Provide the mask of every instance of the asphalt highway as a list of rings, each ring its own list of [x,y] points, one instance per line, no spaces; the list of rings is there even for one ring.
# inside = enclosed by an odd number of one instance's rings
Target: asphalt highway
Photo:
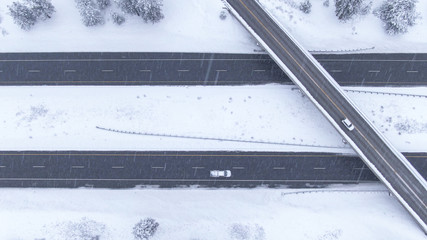
[[[163,187],[172,187],[184,185],[197,185],[209,187],[252,187],[264,185],[272,187],[287,185],[295,187],[316,186],[337,183],[357,183],[378,181],[366,165],[356,156],[348,156],[326,153],[284,153],[262,152],[121,152],[96,152],[56,151],[54,152],[0,152],[0,187],[88,187],[127,188],[142,185],[157,185]],[[427,153],[414,153],[407,156],[426,179],[427,175]],[[231,178],[213,178],[209,176],[210,170],[230,170],[232,174]]]
[[[0,53],[0,85],[232,85],[278,83],[293,84],[290,80],[270,57],[266,54],[225,54],[203,53]],[[340,85],[365,86],[427,86],[427,54],[316,54],[315,57]]]
[[[326,117],[331,120],[344,136],[350,138],[349,142],[376,175],[380,178],[399,200],[402,204],[421,225],[424,231],[427,231],[427,191],[425,185],[425,179],[419,179],[416,172],[411,169],[409,163],[405,157],[397,152],[393,148],[355,107],[345,96],[328,76],[316,64],[303,49],[298,46],[268,15],[255,0],[246,1],[240,0],[226,0],[240,16],[274,53],[278,59],[278,64],[282,63],[286,65],[287,69],[283,68],[288,74],[292,73],[295,77],[294,81],[299,81],[319,105],[318,107]],[[355,125],[354,131],[349,131],[340,121],[347,118]]]

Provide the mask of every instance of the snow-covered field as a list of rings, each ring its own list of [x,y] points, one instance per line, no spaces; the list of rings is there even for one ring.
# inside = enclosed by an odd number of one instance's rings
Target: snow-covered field
[[[152,240],[163,239],[188,240],[194,239],[215,240],[235,239],[240,240],[276,240],[290,239],[313,240],[377,239],[392,240],[406,240],[425,239],[425,235],[397,201],[386,192],[380,184],[352,186],[335,186],[333,190],[374,190],[370,192],[323,192],[299,194],[287,194],[298,190],[287,189],[279,190],[264,189],[242,190],[213,190],[191,189],[159,190],[155,189],[111,190],[81,189],[73,190],[25,189],[1,189],[0,194],[0,240],[32,240],[36,239],[59,240],[90,239],[74,237],[85,230],[87,234],[100,235],[102,240],[131,240],[133,227],[140,218],[152,217],[161,224]]]
[[[94,27],[85,27],[81,22],[75,1],[51,0],[57,10],[52,19],[36,24],[32,30],[28,32],[23,31],[16,25],[8,14],[7,6],[15,0],[1,0],[0,5],[0,15],[2,19],[0,23],[0,52],[13,52],[112,51],[138,51],[161,52],[166,51],[189,52],[221,52],[250,53],[257,49],[255,41],[238,22],[229,14],[224,21],[219,18],[223,5],[221,0],[164,0],[164,12],[165,18],[158,24],[145,24],[140,18],[127,16],[127,21],[121,26],[114,25],[110,17],[110,13],[117,10],[113,7],[105,11],[107,21],[105,25]],[[324,0],[311,0],[313,6],[311,14],[305,14],[293,7],[288,2],[298,3],[302,0],[260,0],[264,5],[281,21],[308,50],[346,50],[375,47],[371,52],[427,52],[427,1],[422,0],[418,1],[417,7],[420,17],[414,27],[410,28],[407,34],[399,36],[388,36],[382,28],[382,22],[372,14],[367,15],[345,23],[340,23],[334,14],[333,0],[330,0],[330,7],[323,7]],[[374,0],[374,8],[384,1]]]
[[[309,151],[352,152],[342,141],[341,137],[306,97],[302,96],[294,87],[273,84],[260,86],[211,87],[11,87],[0,87],[1,102],[0,131],[4,137],[0,139],[0,150],[208,150]],[[427,136],[427,97],[395,96],[348,92],[349,95],[400,151],[427,151],[425,140]],[[119,130],[136,132],[206,138],[226,139],[247,141],[279,143],[284,145],[203,140],[123,134],[97,129],[96,126]],[[399,89],[400,93],[425,93],[427,88]],[[386,92],[387,88],[371,89]]]

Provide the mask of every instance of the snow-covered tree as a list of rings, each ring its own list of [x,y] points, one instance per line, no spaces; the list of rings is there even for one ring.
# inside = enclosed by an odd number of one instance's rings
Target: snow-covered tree
[[[387,0],[375,11],[375,15],[376,15],[383,21],[386,32],[391,35],[405,33],[408,31],[408,27],[415,25],[416,20],[419,16],[416,12],[416,6],[417,0]]]
[[[124,23],[126,19],[125,18],[125,17],[115,12],[114,11],[111,15],[112,18],[114,23],[118,25],[120,25]]]
[[[363,15],[368,13],[371,7],[371,2],[365,4],[365,0],[335,0],[335,6],[336,8],[335,13],[339,20],[344,22],[353,18],[354,16],[359,15]]]
[[[85,26],[92,26],[101,25],[105,23],[104,16],[103,16],[101,11],[97,4],[91,0],[76,0],[77,6],[78,9],[82,18],[82,20]]]
[[[95,1],[99,8],[99,9],[103,10],[110,6],[111,5],[111,1],[109,0],[97,0]]]
[[[146,22],[150,22],[154,23],[159,22],[162,18],[163,20],[164,16],[162,12],[162,0],[117,0],[117,5],[121,8],[123,12],[133,15],[136,15],[140,17]]]
[[[163,5],[161,0],[141,0],[142,4],[143,2],[144,9],[144,13],[142,16],[145,22],[150,22],[154,23],[159,22],[162,18],[163,20],[164,16],[162,12],[162,7]]]
[[[38,19],[45,20],[51,18],[52,15],[55,11],[55,9],[51,2],[48,0],[26,0],[26,5],[30,7],[34,14]]]
[[[116,0],[116,2],[120,9],[125,13],[133,15],[138,15],[139,17],[139,10],[136,8],[137,0]]]
[[[307,14],[309,14],[311,11],[312,4],[311,3],[309,0],[306,0],[302,2],[301,1],[299,9],[303,12]]]
[[[146,240],[153,236],[156,232],[159,225],[159,223],[153,219],[151,218],[146,218],[142,220],[141,220],[134,226],[133,230],[133,234],[136,240]]]
[[[12,5],[8,6],[9,12],[13,19],[16,24],[21,27],[21,29],[28,31],[29,30],[34,26],[37,20],[37,18],[33,11],[27,6],[19,2],[13,2]]]

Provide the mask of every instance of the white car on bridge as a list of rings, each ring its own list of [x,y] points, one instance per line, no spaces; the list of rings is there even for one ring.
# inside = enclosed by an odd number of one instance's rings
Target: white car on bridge
[[[346,119],[342,120],[343,125],[350,131],[352,131],[354,129],[354,125],[352,124],[348,118],[344,118]]]

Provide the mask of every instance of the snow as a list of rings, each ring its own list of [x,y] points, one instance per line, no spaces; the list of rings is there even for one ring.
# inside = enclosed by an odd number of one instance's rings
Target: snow
[[[1,103],[0,130],[5,138],[0,138],[0,150],[182,150],[301,151],[336,152],[353,153],[349,147],[343,143],[341,137],[306,97],[302,96],[294,86],[271,84],[257,86],[175,87],[167,86],[97,87],[80,87],[76,86],[58,87],[0,87]],[[349,90],[367,90],[375,92],[392,92],[421,94],[426,97],[399,96],[354,92],[348,92],[349,96],[396,147],[399,151],[408,152],[426,151],[425,139],[427,138],[427,112],[423,111],[427,103],[426,87],[414,88],[345,88]],[[189,137],[214,138],[219,140],[205,140],[158,136],[137,135],[113,132],[99,129],[97,127],[133,132]],[[227,139],[241,142],[221,141]]]
[[[218,18],[224,4],[219,0],[202,1],[198,0],[165,0],[163,10],[165,17],[159,24],[146,24],[139,17],[126,15],[126,22],[120,26],[113,24],[109,12],[120,10],[108,8],[105,13],[107,20],[105,25],[94,27],[85,27],[82,22],[74,0],[51,0],[52,4],[55,6],[56,12],[50,20],[36,24],[34,28],[28,32],[21,30],[7,13],[7,7],[13,0],[1,0],[0,5],[0,15],[3,19],[0,27],[8,33],[0,36],[0,52],[77,52],[81,51],[88,52],[136,52],[140,51],[151,52],[167,52],[171,51],[188,52],[253,52],[255,43],[244,29],[229,15],[225,21]]]
[[[261,86],[213,87],[0,87],[0,131],[3,137],[0,141],[0,150],[205,150],[353,152],[310,102],[291,86],[265,85]],[[92,222],[104,239],[131,239],[132,226],[141,218],[153,217],[161,224],[154,239],[240,239],[247,231],[248,239],[408,239],[424,239],[425,235],[400,204],[378,185],[332,186],[334,190],[356,190],[356,192],[323,192],[292,194],[293,189],[234,189],[230,190],[182,189],[165,190],[153,189],[110,190],[88,189],[0,189],[0,239],[10,240],[43,238],[71,240],[79,222]],[[56,8],[53,18],[38,24],[28,33],[15,26],[5,7],[14,0],[1,0],[0,5],[0,52],[143,52],[210,52],[253,53],[257,48],[255,41],[230,14],[224,21],[218,18],[223,6],[220,0],[164,0],[164,20],[157,24],[146,24],[136,17],[128,17],[123,26],[115,26],[109,16],[105,25],[88,28],[83,25],[74,1],[52,0]],[[312,12],[308,16],[286,3],[290,0],[260,0],[308,50],[333,51],[376,47],[362,52],[427,52],[427,1],[419,1],[417,6],[421,16],[416,26],[410,28],[408,34],[397,36],[386,36],[380,20],[371,14],[346,23],[337,22],[332,2],[330,8],[322,7],[323,0],[312,0]],[[427,125],[426,98],[349,92],[348,94],[400,151],[426,151]],[[97,126],[119,130],[158,134],[218,138],[223,140],[203,140],[123,134],[97,129]],[[360,90],[426,95],[427,88],[345,88]],[[259,142],[228,142],[223,139]],[[357,192],[364,189],[374,190],[369,192]],[[108,17],[113,9],[109,9],[105,13]],[[374,7],[383,1],[375,0]]]
[[[140,18],[133,16],[126,16],[126,22],[120,26],[114,25],[110,16],[113,11],[120,11],[113,7],[108,8],[104,13],[107,20],[103,26],[85,27],[82,22],[74,1],[51,0],[57,11],[51,19],[36,24],[33,29],[27,32],[22,30],[14,23],[8,12],[7,6],[14,0],[1,0],[0,5],[0,15],[2,19],[0,23],[0,52],[77,52],[81,51],[128,52],[146,51],[151,52],[206,52],[253,53],[257,47],[254,39],[229,13],[224,21],[219,18],[220,13],[223,9],[223,3],[219,0],[164,0],[164,6],[163,10],[165,17],[159,24],[146,24]],[[362,49],[376,47],[362,52],[427,52],[426,40],[427,36],[427,1],[418,1],[417,8],[420,16],[415,26],[410,28],[407,34],[396,36],[389,36],[384,31],[381,20],[371,13],[367,15],[345,23],[339,22],[334,14],[334,8],[332,0],[329,7],[323,7],[324,0],[312,0],[312,10],[311,14],[305,14],[293,7],[289,2],[300,2],[289,0],[260,0],[282,23],[307,49],[314,51],[332,51]],[[375,0],[373,6],[377,7],[383,0]]]
[[[374,47],[374,49],[361,51],[364,53],[373,52],[385,53],[388,52],[427,52],[426,40],[427,36],[426,20],[427,18],[427,1],[418,1],[417,6],[417,10],[420,14],[420,18],[414,27],[410,28],[407,34],[395,36],[390,36],[385,33],[380,19],[370,13],[365,16],[360,16],[353,20],[343,23],[338,21],[335,12],[334,1],[330,0],[330,7],[323,6],[324,0],[312,0],[312,10],[310,14],[305,14],[298,9],[294,8],[290,2],[298,2],[300,1],[284,0],[280,1],[274,0],[259,0],[303,46],[312,51],[338,50],[368,49]],[[374,0],[372,9],[376,9],[384,0]]]
[[[333,191],[326,190],[295,194],[302,190],[286,189],[254,189],[250,190],[238,189],[229,190],[185,189],[166,190],[156,189],[103,190],[97,189],[1,189],[0,194],[0,239],[9,240],[32,240],[42,238],[60,240],[71,240],[71,234],[77,232],[76,223],[95,221],[92,232],[98,232],[103,240],[132,239],[132,228],[140,218],[153,217],[160,225],[156,234],[152,239],[259,239],[299,239],[303,240],[318,239],[326,240],[341,239],[404,239],[408,240],[425,239],[424,233],[394,198],[388,194],[380,184],[362,185],[333,186]],[[248,238],[237,238],[245,235],[243,231],[247,231]]]

